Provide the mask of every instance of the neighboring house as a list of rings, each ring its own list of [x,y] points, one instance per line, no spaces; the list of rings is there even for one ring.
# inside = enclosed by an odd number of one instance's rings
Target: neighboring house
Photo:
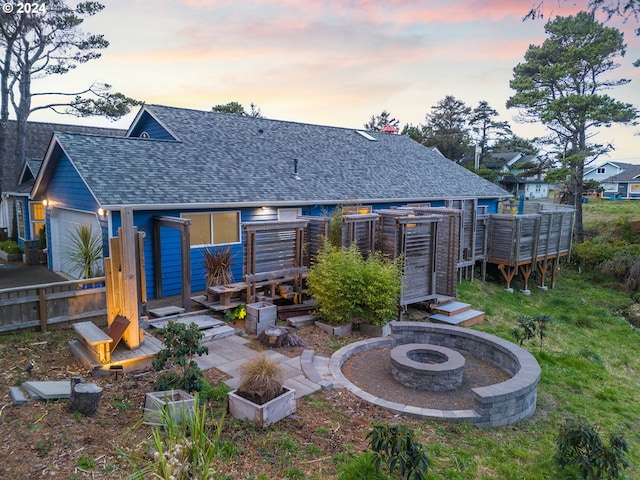
[[[628,165],[626,169],[622,172],[605,179],[600,182],[603,189],[602,198],[619,199],[640,199],[640,165]]]
[[[526,155],[519,152],[504,152],[502,153],[492,153],[490,158],[485,163],[486,167],[495,170],[499,170],[502,174],[498,181],[500,186],[514,195],[518,196],[523,195],[528,199],[535,199],[546,198],[549,196],[550,186],[542,179],[542,175],[522,177],[525,170],[525,166],[540,162],[536,155]]]
[[[2,180],[3,191],[0,200],[0,229],[6,229],[6,233],[9,238],[16,237],[21,244],[26,240],[37,238],[38,225],[45,219],[38,217],[41,213],[39,207],[35,207],[27,202],[29,190],[27,182],[33,182],[51,141],[54,132],[59,131],[79,133],[91,133],[105,135],[117,135],[124,136],[125,130],[119,129],[37,122],[27,122],[26,160],[23,165],[19,165],[15,155],[16,143],[16,121],[8,121],[5,142],[5,149],[8,158],[0,158],[0,164],[4,165]],[[15,203],[18,197],[21,204]],[[32,229],[34,220],[36,229]]]
[[[618,162],[609,161],[599,165],[586,168],[583,177],[583,181],[594,180],[601,183],[608,178],[621,173],[633,164]]]
[[[549,184],[542,180],[530,180],[508,175],[499,180],[499,185],[504,189],[513,195],[518,197],[522,195],[526,199],[536,199],[547,198],[549,195]]]
[[[243,279],[242,222],[266,220],[271,221],[296,218],[300,214],[310,216],[327,215],[339,204],[359,205],[368,211],[415,203],[439,206],[447,199],[474,198],[483,212],[497,213],[499,200],[508,197],[507,192],[405,136],[225,114],[146,104],[140,109],[125,138],[83,134],[55,133],[34,184],[31,196],[33,201],[46,202],[46,219],[50,266],[54,271],[69,272],[64,260],[65,238],[76,224],[85,223],[102,233],[105,246],[121,225],[121,208],[128,207],[133,210],[134,224],[145,233],[144,254],[148,298],[181,293],[180,233],[171,228],[153,228],[158,217],[190,220],[192,292],[204,290],[203,252],[206,247],[230,245],[235,258],[233,271],[236,281]],[[161,291],[156,291],[155,262],[162,266]]]

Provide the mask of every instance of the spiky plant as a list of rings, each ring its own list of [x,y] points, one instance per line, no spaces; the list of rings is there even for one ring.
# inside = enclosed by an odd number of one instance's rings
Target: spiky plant
[[[101,271],[99,263],[103,256],[103,245],[101,235],[95,235],[90,225],[82,224],[76,226],[74,230],[68,237],[70,243],[70,247],[66,253],[66,257],[74,269],[80,272],[80,278],[91,278],[99,275]]]
[[[216,247],[212,249],[207,248],[204,251],[205,282],[207,287],[227,284],[233,282],[233,276],[231,272],[231,263],[233,259],[231,252],[231,247],[222,248]]]
[[[240,377],[241,381],[238,390],[239,394],[257,404],[263,404],[275,398],[281,394],[285,376],[283,367],[277,362],[263,352],[248,360],[240,366]]]

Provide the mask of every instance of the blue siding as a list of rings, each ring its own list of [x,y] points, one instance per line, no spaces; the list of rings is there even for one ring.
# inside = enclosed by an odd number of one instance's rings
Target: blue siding
[[[96,212],[99,206],[95,199],[66,155],[62,154],[58,161],[46,191],[46,197],[55,207],[66,207],[86,211]]]
[[[160,229],[162,250],[161,254],[162,276],[162,297],[181,294],[181,260],[179,230],[164,227]],[[153,216],[167,216],[180,217],[181,212],[197,213],[197,210],[187,209],[179,211],[174,210],[158,211],[135,211],[134,216],[134,223],[138,228],[146,233],[144,244],[145,269],[148,298],[156,298],[156,290],[154,273],[153,230]],[[192,293],[204,291],[205,287],[204,247],[193,247],[190,252],[191,256],[192,288]],[[265,221],[277,221],[277,208],[269,207],[265,209],[259,208],[252,208],[240,209],[242,222]],[[232,249],[232,273],[235,281],[241,281],[243,277],[243,247],[240,243],[231,245]],[[302,207],[302,214],[312,216],[330,215],[336,205],[315,205]],[[487,205],[488,213],[497,213],[498,200],[479,200],[478,205]],[[112,236],[116,233],[121,224],[119,212],[112,212]],[[373,211],[404,205],[406,203],[387,203],[373,205]],[[206,209],[199,212],[224,211],[239,210],[232,208],[228,209],[214,210]],[[431,202],[432,206],[443,206],[445,202]]]
[[[162,140],[177,140],[161,125],[150,115],[145,111],[140,117],[136,125],[132,128],[129,137],[139,137],[142,132],[146,132],[151,139]]]

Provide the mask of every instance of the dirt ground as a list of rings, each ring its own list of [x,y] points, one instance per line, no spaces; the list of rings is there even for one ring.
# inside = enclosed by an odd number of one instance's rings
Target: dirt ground
[[[142,458],[150,452],[151,426],[141,424],[145,394],[151,391],[157,373],[151,370],[93,378],[72,358],[68,342],[73,336],[70,330],[56,330],[46,334],[36,332],[0,337],[0,478],[68,478],[121,479],[130,475],[130,458]],[[310,476],[293,478],[335,478],[337,466],[329,460],[348,451],[352,454],[367,449],[366,435],[374,422],[419,422],[406,419],[362,401],[346,390],[320,391],[299,401],[296,414],[260,432],[251,425],[226,418],[223,437],[237,448],[236,454],[221,467],[227,478],[244,479],[263,474],[270,478],[284,478],[282,473],[292,469]],[[68,411],[68,401],[36,401],[20,406],[12,405],[8,387],[30,380],[65,380],[77,375],[104,388],[96,416],[87,417]],[[349,362],[344,371],[352,381],[366,389],[368,384],[380,396],[390,393],[388,399],[413,404],[417,392],[405,392],[385,376],[384,357],[388,352],[381,352],[377,357],[364,355]],[[300,329],[300,337],[320,355],[329,356],[342,345],[362,338],[356,333],[344,338],[332,337],[314,326]],[[453,408],[461,408],[466,390],[462,389],[458,394],[449,393],[442,398]],[[204,373],[211,385],[216,385],[225,378],[222,372],[210,368]],[[279,349],[288,356],[300,355],[302,347]],[[490,383],[503,374],[497,371],[498,377],[484,377],[481,382]],[[252,348],[261,349],[266,348],[252,339]],[[446,408],[444,404],[431,403],[434,408]],[[435,428],[423,422],[419,428]],[[289,460],[275,459],[283,454]],[[26,370],[30,362],[34,365],[31,371]],[[220,403],[216,407],[222,412]]]
[[[42,333],[34,332],[0,336],[0,474],[0,478],[125,479],[138,467],[149,459],[153,429],[142,422],[145,393],[152,391],[157,372],[150,370],[94,378],[72,357],[68,342],[74,337],[71,329]],[[337,474],[337,459],[353,455],[367,448],[366,435],[374,422],[409,423],[424,432],[435,428],[433,424],[403,418],[360,400],[347,390],[320,391],[297,401],[297,413],[264,430],[255,429],[252,424],[224,418],[222,438],[235,447],[234,456],[220,461],[219,471],[224,479],[275,478],[334,478]],[[96,415],[88,417],[69,411],[67,401],[34,401],[26,405],[13,405],[8,388],[30,380],[67,380],[78,375],[104,389]],[[314,326],[299,330],[300,337],[319,355],[328,357],[343,345],[362,339],[357,332],[347,337],[332,337]],[[0,289],[5,281],[18,285],[47,282],[54,279],[44,267],[15,266],[0,269]],[[379,381],[388,382],[383,376],[380,360],[363,358],[365,363],[356,369],[350,364],[345,373],[353,382],[362,385],[375,379],[376,394],[383,396],[381,390],[396,390],[394,384],[381,389]],[[205,377],[214,387],[226,378],[222,372],[211,369],[205,371]],[[224,416],[226,401],[219,400],[210,404],[210,408],[220,418]],[[277,349],[287,356],[300,355],[303,347]],[[252,349],[266,348],[250,337]],[[423,318],[426,312],[415,312],[415,318]],[[457,429],[452,425],[445,428]]]

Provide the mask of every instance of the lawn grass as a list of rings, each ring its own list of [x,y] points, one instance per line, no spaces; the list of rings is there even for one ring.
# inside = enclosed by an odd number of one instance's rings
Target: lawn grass
[[[567,418],[585,417],[593,424],[599,425],[605,444],[612,432],[623,433],[630,446],[629,459],[632,466],[627,472],[630,478],[640,478],[640,386],[638,381],[640,358],[637,353],[640,342],[640,332],[631,327],[620,314],[632,302],[628,293],[601,287],[591,276],[565,271],[556,284],[556,288],[548,290],[533,289],[530,296],[506,292],[503,286],[495,283],[472,282],[460,284],[458,298],[487,313],[485,323],[476,328],[513,341],[511,331],[520,315],[549,314],[554,321],[541,348],[531,343],[524,346],[536,357],[542,368],[542,376],[538,389],[537,412],[533,417],[515,426],[489,430],[478,430],[472,427],[463,427],[464,433],[458,442],[451,440],[438,447],[437,452],[448,460],[447,468],[436,457],[431,478],[472,478],[531,479],[564,478],[553,462],[557,432]],[[462,464],[451,459],[465,459]]]

